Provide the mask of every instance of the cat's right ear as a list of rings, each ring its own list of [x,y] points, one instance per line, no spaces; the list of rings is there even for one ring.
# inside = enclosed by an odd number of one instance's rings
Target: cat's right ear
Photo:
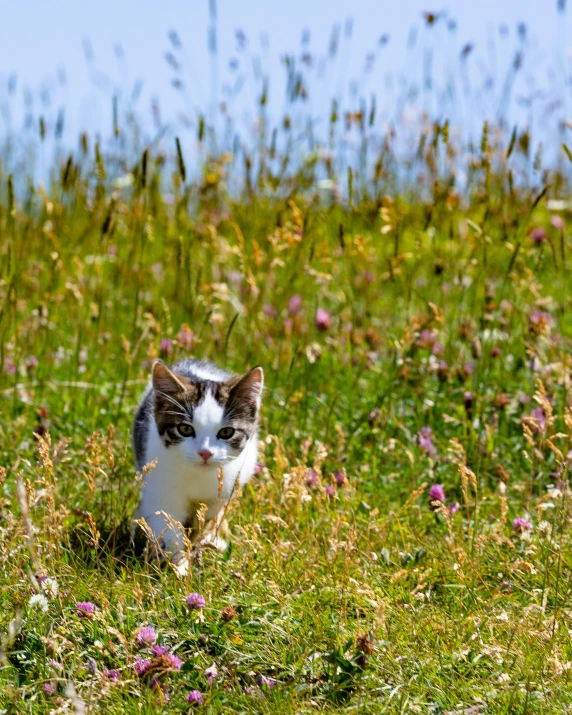
[[[186,388],[176,375],[160,360],[156,360],[152,369],[152,378],[153,388],[155,391],[169,394],[184,392]]]

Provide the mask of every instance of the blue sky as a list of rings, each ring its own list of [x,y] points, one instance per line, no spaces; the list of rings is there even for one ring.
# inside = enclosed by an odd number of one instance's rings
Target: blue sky
[[[252,68],[259,58],[271,84],[271,107],[281,109],[282,90],[277,90],[284,75],[280,59],[286,52],[299,52],[302,30],[310,29],[312,51],[326,53],[333,26],[353,19],[352,39],[341,48],[337,61],[314,86],[310,108],[315,113],[323,110],[331,93],[349,96],[349,79],[361,76],[363,94],[377,93],[382,109],[394,102],[399,82],[421,77],[425,48],[433,46],[433,73],[440,80],[457,65],[459,50],[468,42],[474,43],[469,82],[477,85],[494,66],[499,89],[517,43],[516,25],[523,21],[528,27],[527,63],[519,81],[539,95],[547,92],[563,95],[565,70],[569,60],[568,33],[571,15],[556,12],[557,0],[457,0],[440,6],[417,0],[351,0],[291,0],[281,3],[268,0],[217,0],[219,61],[215,69],[208,53],[209,0],[97,0],[58,0],[52,3],[36,0],[4,3],[0,29],[0,105],[10,74],[18,77],[16,101],[12,100],[12,129],[17,131],[23,115],[17,110],[25,87],[32,92],[35,112],[54,116],[58,106],[66,106],[66,135],[76,137],[80,129],[108,133],[111,126],[111,94],[129,97],[139,79],[143,83],[136,110],[150,121],[151,98],[159,99],[162,121],[176,127],[182,113],[192,114],[199,108],[206,109],[214,96],[221,99],[221,86],[237,77],[229,68],[230,59],[239,56],[247,80],[235,110],[247,116],[256,91]],[[171,48],[167,35],[174,28],[183,42],[185,93],[171,86],[172,73],[163,55]],[[445,10],[458,24],[453,36],[441,21],[427,34],[421,12]],[[493,110],[492,106],[465,105],[458,101],[450,111],[460,112],[459,122]],[[235,31],[241,27],[249,41],[247,55],[237,55]],[[367,52],[377,48],[376,64],[365,80],[362,73]],[[97,71],[88,69],[84,49],[85,38],[89,38]],[[51,88],[51,107],[42,109],[38,93],[43,86]],[[407,47],[412,27],[419,29],[416,50],[408,52]],[[499,26],[506,24],[509,36],[499,41]],[[381,51],[378,38],[386,33],[391,39]],[[125,59],[119,61],[113,47],[120,43]],[[430,98],[427,108],[438,113],[441,108]],[[0,132],[7,132],[6,113],[0,120]],[[57,81],[62,69],[66,75],[65,86]],[[527,109],[519,108],[520,118],[524,121]]]

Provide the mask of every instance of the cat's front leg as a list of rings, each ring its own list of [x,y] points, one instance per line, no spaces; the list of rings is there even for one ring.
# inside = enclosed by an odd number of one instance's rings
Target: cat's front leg
[[[215,549],[220,552],[224,552],[228,546],[228,541],[226,540],[229,536],[229,531],[228,522],[224,519],[225,513],[224,507],[218,513],[215,518],[207,523],[199,541],[199,545],[205,547]]]
[[[185,575],[188,571],[188,552],[191,546],[185,535],[183,525],[173,519],[164,512],[160,511],[146,518],[146,522],[153,535],[152,553],[161,564],[168,557],[179,575]]]

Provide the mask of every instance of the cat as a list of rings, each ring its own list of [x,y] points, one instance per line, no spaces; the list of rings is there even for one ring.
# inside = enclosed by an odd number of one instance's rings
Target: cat
[[[163,554],[169,554],[178,572],[183,575],[187,570],[185,535],[190,533],[193,542],[200,541],[223,551],[227,544],[218,534],[226,506],[237,485],[243,486],[253,474],[257,463],[257,436],[264,377],[262,367],[255,367],[241,376],[234,375],[205,360],[183,359],[169,367],[159,359],[153,364],[151,381],[136,411],[133,429],[133,444],[136,468],[141,474],[145,467],[156,460],[155,466],[146,474],[135,519],[144,518]],[[201,531],[197,516],[201,504],[206,505],[206,512],[201,516],[208,528]],[[185,532],[174,522],[185,526]]]

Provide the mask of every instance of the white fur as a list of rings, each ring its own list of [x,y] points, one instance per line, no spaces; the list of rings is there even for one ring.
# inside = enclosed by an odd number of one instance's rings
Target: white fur
[[[191,504],[207,506],[205,521],[219,518],[233,492],[236,481],[242,487],[253,474],[257,458],[257,436],[255,432],[242,451],[235,450],[224,440],[217,439],[217,433],[223,425],[223,409],[208,392],[204,400],[194,409],[192,423],[197,436],[187,438],[166,448],[159,434],[154,417],[151,417],[146,447],[145,464],[157,459],[157,465],[147,476],[143,487],[142,496],[135,518],[144,518],[157,539],[162,538],[165,550],[175,556],[184,551],[184,539],[180,530],[169,528],[167,517],[156,512],[164,512],[177,522],[183,523],[188,519]],[[202,449],[207,449],[213,453],[206,466],[198,453]],[[222,490],[219,496],[219,468],[223,467]]]
[[[216,381],[220,380],[221,376],[228,376],[225,372],[219,369],[214,366],[206,365],[193,365],[192,371],[196,377],[200,380],[212,380]]]

